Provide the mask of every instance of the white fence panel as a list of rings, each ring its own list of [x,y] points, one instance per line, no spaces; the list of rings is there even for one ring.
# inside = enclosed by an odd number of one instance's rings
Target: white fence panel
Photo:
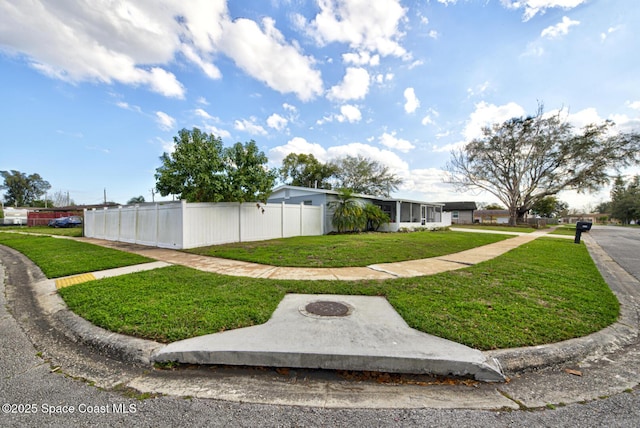
[[[157,215],[157,246],[164,248],[173,248],[178,249],[185,248],[183,245],[183,230],[182,226],[183,222],[183,213],[182,204],[168,204],[158,206]]]
[[[104,239],[111,240],[118,240],[119,236],[120,214],[117,210],[103,210],[105,227],[104,228]]]
[[[302,214],[302,205],[286,204],[282,203],[281,207],[283,215],[282,216],[282,236],[286,237],[301,236]]]
[[[103,239],[176,249],[190,248],[234,242],[263,240],[291,236],[322,234],[323,208],[319,207],[278,204],[268,205],[249,203],[189,203],[183,202],[89,210],[85,211],[85,236]]]
[[[155,204],[151,206],[148,205],[144,206],[136,206],[135,208],[137,216],[136,223],[136,243],[151,246],[156,246],[158,242],[158,236],[157,217],[159,206]]]
[[[185,203],[184,234],[184,248],[190,248],[234,242],[239,242],[239,236],[240,225],[238,211],[239,204],[235,203]]]
[[[94,237],[101,239],[105,239],[105,232],[106,224],[105,219],[106,215],[105,210],[95,210],[91,212],[93,212],[95,216],[94,223],[95,234]]]
[[[281,220],[282,211],[281,207],[277,205],[247,204],[242,204],[240,213],[241,221],[240,229],[241,233],[240,238],[242,242],[247,241],[255,241],[279,238],[282,236],[282,218]]]
[[[301,230],[298,235],[305,236],[324,235],[323,223],[324,225],[324,206],[302,206],[301,208],[301,213],[302,217],[301,222]]]
[[[120,230],[119,241],[130,243],[135,243],[136,239],[137,231],[136,232],[137,224],[137,219],[136,206],[130,207],[121,207],[117,210],[120,214]]]

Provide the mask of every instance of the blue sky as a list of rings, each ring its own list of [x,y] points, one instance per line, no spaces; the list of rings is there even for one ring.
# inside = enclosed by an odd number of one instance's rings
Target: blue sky
[[[140,194],[150,202],[160,155],[170,149],[178,129],[197,127],[220,136],[226,145],[254,140],[269,158],[271,167],[279,167],[287,153],[311,153],[324,162],[345,155],[362,155],[386,164],[405,181],[395,196],[432,201],[469,200],[495,202],[489,194],[458,193],[442,182],[443,168],[450,157],[450,150],[479,135],[481,126],[536,112],[540,100],[548,112],[562,108],[576,127],[612,118],[620,131],[640,130],[640,9],[636,0],[374,0],[272,0],[268,1],[156,0],[5,0],[0,3],[0,53],[2,142],[0,169],[39,174],[52,185],[51,192],[67,192],[77,204],[102,203],[105,188],[108,200],[123,203]],[[606,189],[596,195],[578,195],[570,191],[559,196],[574,209],[583,209],[609,198]]]

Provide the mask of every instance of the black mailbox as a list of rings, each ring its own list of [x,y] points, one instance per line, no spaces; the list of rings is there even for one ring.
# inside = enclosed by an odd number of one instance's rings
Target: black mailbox
[[[578,221],[576,225],[576,227],[577,231],[578,229],[583,232],[587,232],[587,231],[591,230],[592,224],[591,222],[579,221]]]
[[[574,242],[576,243],[580,243],[581,235],[582,232],[587,232],[591,229],[592,225],[592,222],[578,221],[576,224],[576,230]]]

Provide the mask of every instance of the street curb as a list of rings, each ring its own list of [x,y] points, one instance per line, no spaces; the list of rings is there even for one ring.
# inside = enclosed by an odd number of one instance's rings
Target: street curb
[[[528,347],[515,348],[492,351],[485,351],[486,355],[497,359],[506,373],[512,374],[555,365],[563,363],[576,362],[590,356],[608,354],[618,351],[627,346],[637,343],[640,337],[640,306],[640,282],[628,273],[607,255],[597,243],[589,235],[584,235],[583,239],[593,260],[604,279],[612,290],[620,303],[620,314],[617,322],[599,331],[586,336],[550,344]]]
[[[104,355],[114,358],[126,363],[148,366],[152,365],[151,355],[166,345],[151,340],[141,339],[108,331],[91,323],[70,310],[62,298],[57,292],[54,280],[45,280],[29,284],[31,288],[39,306],[43,313],[49,319],[51,324],[72,341],[82,343],[95,349]]]

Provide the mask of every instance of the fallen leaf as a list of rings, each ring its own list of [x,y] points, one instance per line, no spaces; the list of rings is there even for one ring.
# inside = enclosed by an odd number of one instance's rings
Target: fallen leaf
[[[582,376],[582,372],[577,370],[571,369],[565,369],[565,372],[572,375],[578,376]]]

